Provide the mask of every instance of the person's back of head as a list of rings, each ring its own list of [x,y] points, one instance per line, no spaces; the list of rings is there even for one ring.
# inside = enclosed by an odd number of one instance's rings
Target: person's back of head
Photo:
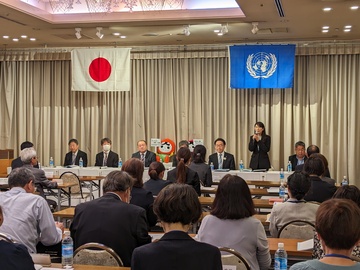
[[[307,149],[307,154],[309,158],[312,154],[316,153],[320,153],[320,150],[318,146],[314,145],[310,145]]]
[[[28,169],[24,167],[19,167],[21,168],[17,168],[11,171],[10,175],[8,177],[8,184],[10,188],[17,187],[25,187],[31,181],[35,182],[35,177],[33,173]]]
[[[312,157],[316,157],[321,159],[323,162],[325,170],[324,170],[325,172],[327,168],[328,170],[328,162],[325,156],[319,153],[315,153],[311,154]]]
[[[132,188],[134,181],[130,175],[126,172],[124,171],[113,171],[108,174],[104,180],[103,185],[103,193],[110,192],[125,192],[127,189]]]
[[[226,174],[221,180],[218,187],[212,207],[211,214],[221,219],[239,219],[249,217],[255,214],[254,204],[251,195],[249,188],[247,184],[241,177],[234,175]]]
[[[179,223],[186,225],[197,222],[202,214],[201,205],[199,201],[198,196],[194,189],[190,185],[176,184],[171,184],[162,189],[159,193],[154,202],[153,209],[155,213],[158,217],[160,221],[167,223]]]
[[[306,194],[309,190],[311,185],[311,182],[308,175],[302,172],[296,172],[294,173],[288,177],[287,185],[292,197],[298,199],[296,200],[300,200],[303,199]]]
[[[354,202],[360,207],[360,189],[353,185],[345,185],[340,187],[339,187],[335,193],[334,192],[333,198],[339,198],[352,200]]]
[[[310,156],[305,162],[304,164],[303,171],[304,172],[309,175],[315,175],[319,176],[323,175],[325,171],[325,167],[323,162],[321,158],[317,157]]]
[[[205,161],[206,151],[206,147],[203,145],[196,145],[193,151],[192,155],[192,159],[194,163],[204,163]]]
[[[180,148],[185,147],[185,148],[189,148],[189,142],[186,140],[182,140],[178,143],[178,147]]]
[[[189,149],[184,147],[179,149],[176,156],[178,161],[176,177],[176,182],[182,184],[184,184],[186,181],[186,166],[189,161],[191,157],[191,153]]]
[[[26,148],[21,151],[20,154],[21,161],[25,164],[30,164],[32,159],[36,157],[36,152],[34,148],[32,147],[28,148]]]
[[[139,159],[135,158],[131,158],[125,162],[122,167],[122,171],[124,171],[128,173],[134,180],[134,187],[143,187],[143,180],[144,164]]]
[[[335,250],[350,250],[355,246],[360,239],[360,208],[353,201],[346,199],[329,199],[321,204],[318,209],[316,215],[315,227],[320,239],[325,243],[326,247]]]
[[[30,148],[34,146],[32,142],[28,141],[24,141],[20,146],[20,150],[22,150],[26,148]]]
[[[159,162],[156,161],[151,163],[148,170],[148,174],[150,177],[150,178],[155,180],[160,179],[160,174],[165,171],[165,169],[164,165],[160,162]]]

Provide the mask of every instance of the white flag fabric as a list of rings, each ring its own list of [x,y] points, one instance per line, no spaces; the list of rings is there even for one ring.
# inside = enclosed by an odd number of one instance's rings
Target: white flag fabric
[[[107,48],[105,49],[75,49],[71,52],[72,70],[72,91],[130,91],[131,68],[130,61],[130,48]]]

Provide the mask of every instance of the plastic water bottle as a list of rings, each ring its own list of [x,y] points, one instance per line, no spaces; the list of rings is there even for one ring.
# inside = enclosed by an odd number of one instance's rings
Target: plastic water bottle
[[[284,201],[285,196],[285,192],[284,177],[284,173],[283,168],[281,168],[280,175],[280,181],[279,194],[279,198],[282,198]]]
[[[288,161],[287,170],[288,172],[292,172],[292,165],[291,161]]]
[[[239,170],[242,171],[244,170],[244,165],[242,160],[240,160],[239,166]]]
[[[118,168],[121,169],[122,167],[122,160],[120,157],[118,164]]]
[[[285,250],[284,249],[284,243],[278,243],[278,248],[275,254],[274,265],[274,270],[286,270],[287,268],[287,254]]]
[[[280,183],[283,183],[284,181],[284,172],[283,168],[281,168],[280,175]]]
[[[211,171],[214,171],[214,165],[212,161],[210,165]]]
[[[66,231],[64,232],[65,236],[62,241],[62,264],[63,268],[68,269],[72,269],[73,263],[73,240],[70,235],[70,231]]]
[[[341,185],[342,186],[348,185],[348,181],[346,176],[343,176],[343,179]]]
[[[83,165],[83,161],[82,157],[80,157],[79,162],[79,167],[81,167],[82,169]]]
[[[50,157],[49,166],[49,167],[53,168],[54,166],[54,162],[53,157]]]

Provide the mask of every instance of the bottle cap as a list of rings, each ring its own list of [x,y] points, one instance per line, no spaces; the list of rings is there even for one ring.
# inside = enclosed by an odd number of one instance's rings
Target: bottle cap
[[[66,231],[68,230],[64,231],[64,235],[69,236],[70,236],[70,231]]]
[[[282,242],[278,243],[278,248],[280,249],[284,249],[284,243],[280,243]]]

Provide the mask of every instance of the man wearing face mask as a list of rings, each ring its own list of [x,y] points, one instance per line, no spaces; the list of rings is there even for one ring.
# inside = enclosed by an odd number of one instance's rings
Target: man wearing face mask
[[[99,166],[106,167],[104,166],[111,167],[118,167],[119,158],[118,154],[110,150],[111,148],[111,140],[108,138],[104,138],[101,140],[101,144],[103,151],[97,154],[96,157],[96,161],[95,166]]]

